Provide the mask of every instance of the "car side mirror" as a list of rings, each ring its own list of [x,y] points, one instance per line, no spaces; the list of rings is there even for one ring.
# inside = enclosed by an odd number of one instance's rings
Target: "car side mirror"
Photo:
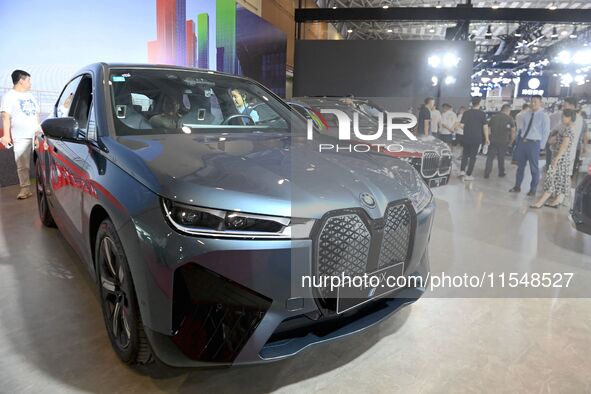
[[[79,128],[78,123],[73,117],[67,117],[65,118],[51,118],[47,119],[42,122],[41,127],[45,135],[50,138],[75,142],[79,140],[78,135]]]

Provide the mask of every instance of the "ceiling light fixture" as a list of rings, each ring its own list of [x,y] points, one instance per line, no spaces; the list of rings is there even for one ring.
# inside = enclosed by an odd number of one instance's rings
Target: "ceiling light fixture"
[[[553,27],[552,31],[551,38],[554,40],[558,39],[558,35],[557,28],[555,27]]]
[[[492,37],[492,30],[491,25],[488,25],[488,27],[487,31],[485,35],[485,39],[491,39]]]
[[[494,1],[493,6],[492,4],[492,9],[498,9],[499,7],[498,3],[496,2],[498,1]]]
[[[556,4],[553,2],[549,5],[548,9],[551,10],[556,10],[557,8]]]
[[[352,33],[354,31],[352,29],[348,29],[347,31],[348,33]]]
[[[437,8],[439,9],[442,8],[441,2],[439,1],[438,0],[436,7]]]

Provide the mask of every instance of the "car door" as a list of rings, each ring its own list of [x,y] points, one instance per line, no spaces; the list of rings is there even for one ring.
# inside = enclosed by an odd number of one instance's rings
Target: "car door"
[[[70,243],[80,254],[83,250],[82,197],[88,176],[84,168],[84,163],[88,155],[89,151],[85,136],[88,125],[88,119],[89,111],[92,100],[92,79],[90,75],[83,75],[74,79],[63,92],[57,105],[55,115],[59,117],[73,117],[78,121],[79,131],[78,141],[71,141],[57,140],[48,138],[49,172],[50,202],[61,230]]]

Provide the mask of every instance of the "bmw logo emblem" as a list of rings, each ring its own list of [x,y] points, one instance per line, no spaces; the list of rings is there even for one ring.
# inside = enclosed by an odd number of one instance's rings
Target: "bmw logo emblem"
[[[361,193],[360,198],[361,202],[366,206],[369,208],[375,208],[376,204],[376,202],[374,198],[371,194],[367,193]]]

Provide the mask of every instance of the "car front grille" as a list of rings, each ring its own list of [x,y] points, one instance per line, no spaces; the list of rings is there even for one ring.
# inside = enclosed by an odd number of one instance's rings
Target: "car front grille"
[[[386,223],[384,229],[383,238],[378,261],[378,270],[399,262],[405,261],[408,257],[411,234],[411,211],[404,205],[391,205],[386,212]]]
[[[343,272],[346,275],[361,275],[366,272],[366,266],[369,256],[371,237],[370,232],[363,220],[356,214],[349,214],[331,217],[327,219],[319,235],[318,262],[318,274],[328,276]]]
[[[427,151],[423,153],[421,169],[421,173],[424,177],[429,178],[437,174],[440,162],[440,157],[438,153],[434,151]]]
[[[371,219],[363,209],[353,209],[334,211],[327,213],[317,226],[313,236],[315,252],[315,275],[320,277],[333,276],[363,276],[402,262],[408,263],[411,257],[416,225],[416,215],[409,200],[390,203],[383,218]],[[321,306],[329,311],[336,311],[337,290],[325,287],[317,289],[318,300]]]
[[[451,151],[447,150],[443,150],[441,154],[439,166],[439,175],[447,175],[451,171],[452,163],[452,155]]]

